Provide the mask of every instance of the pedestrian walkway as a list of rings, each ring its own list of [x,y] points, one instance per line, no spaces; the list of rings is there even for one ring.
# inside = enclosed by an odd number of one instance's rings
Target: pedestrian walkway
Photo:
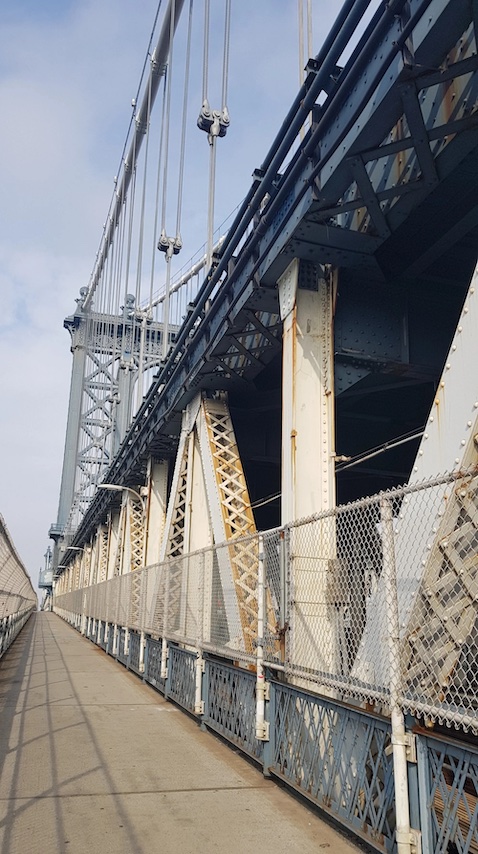
[[[264,854],[311,854],[330,847],[334,854],[350,854],[357,849],[314,813],[211,734],[200,730],[194,721],[80,635],[53,613],[34,614],[0,664],[0,697],[1,719],[0,748],[0,854],[147,854],[209,854],[214,851],[241,854],[257,850]]]

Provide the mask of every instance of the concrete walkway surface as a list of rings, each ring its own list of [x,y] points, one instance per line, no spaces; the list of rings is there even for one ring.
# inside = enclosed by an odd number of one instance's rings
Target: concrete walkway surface
[[[329,848],[333,854],[350,854],[358,849],[298,801],[210,733],[201,731],[195,722],[52,613],[40,613],[33,616],[0,663],[0,854],[207,854],[211,852],[277,854],[313,854]]]

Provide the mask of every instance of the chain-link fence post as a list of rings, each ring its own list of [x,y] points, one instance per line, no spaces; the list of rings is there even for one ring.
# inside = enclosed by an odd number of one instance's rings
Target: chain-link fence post
[[[383,570],[386,598],[387,635],[389,654],[389,676],[393,759],[395,794],[396,832],[397,854],[416,854],[420,851],[419,833],[410,827],[410,817],[407,758],[407,747],[410,751],[410,735],[405,732],[404,717],[400,702],[400,643],[398,602],[392,500],[384,494],[380,494],[380,502]]]
[[[195,714],[200,715],[204,715],[204,703],[202,695],[203,683],[203,677],[205,670],[205,664],[203,656],[202,641],[202,633],[204,606],[204,573],[205,556],[203,551],[198,557],[199,564],[198,571],[197,602],[196,633],[196,641],[197,653],[195,677]]]
[[[264,659],[264,637],[266,618],[265,566],[264,544],[263,535],[258,536],[258,566],[257,589],[257,628],[256,651],[256,739],[263,741],[267,741],[269,737],[269,725],[266,721],[265,714],[265,703],[267,696],[267,687],[265,682]]]
[[[282,664],[285,662],[286,652],[286,635],[288,626],[289,578],[290,528],[287,526],[280,531],[279,538],[279,556],[280,578],[279,626],[280,660]]]

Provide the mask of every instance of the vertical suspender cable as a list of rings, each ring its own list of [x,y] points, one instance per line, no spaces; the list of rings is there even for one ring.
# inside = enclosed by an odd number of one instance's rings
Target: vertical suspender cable
[[[148,101],[146,119],[146,134],[145,155],[143,179],[140,222],[139,240],[137,266],[136,295],[135,309],[132,334],[134,344],[140,300],[140,296],[142,272],[145,207],[147,183],[150,128],[151,104],[151,76],[148,82]],[[141,326],[140,333],[140,349],[138,363],[138,373],[136,391],[136,404],[138,409],[143,396],[144,353],[146,326],[146,316],[143,317],[139,317]]]
[[[189,86],[190,62],[191,48],[192,16],[193,0],[190,0],[188,24],[188,28],[186,52],[185,77],[182,122],[180,150],[177,209],[176,230],[176,240],[179,245],[181,242],[181,222],[184,170],[185,148],[187,121],[187,113]]]
[[[152,258],[150,284],[150,305],[153,301],[153,291],[154,283],[155,263],[157,247],[158,231],[159,203],[161,180],[161,168],[163,153],[164,132],[166,99],[166,75],[164,75],[162,110],[161,125],[159,146],[156,187],[154,225],[153,232]]]
[[[162,357],[165,361],[169,347],[169,304],[170,300],[171,260],[174,249],[174,242],[168,239],[166,231],[167,180],[167,176],[169,153],[169,142],[171,95],[173,44],[175,9],[175,0],[171,1],[170,37],[168,63],[165,126],[165,142],[162,197],[161,234],[159,246],[165,253],[166,267],[165,298],[163,305],[163,328]]]
[[[202,97],[203,107],[207,101],[208,77],[208,67],[209,45],[209,28],[210,6],[210,0],[205,0],[204,25],[203,63],[203,80]]]
[[[224,40],[223,65],[222,96],[222,110],[227,112],[227,98],[228,80],[229,58],[230,36],[231,8],[231,0],[227,0],[226,4],[225,17]]]
[[[231,11],[231,0],[226,0],[224,39],[222,89],[222,107],[220,111],[210,109],[207,94],[209,40],[209,0],[205,0],[204,52],[203,59],[203,103],[198,120],[198,127],[207,133],[207,137],[210,149],[208,195],[207,245],[206,252],[206,267],[209,271],[211,267],[213,252],[214,218],[216,162],[216,140],[218,136],[225,136],[230,122],[226,102],[227,96]]]

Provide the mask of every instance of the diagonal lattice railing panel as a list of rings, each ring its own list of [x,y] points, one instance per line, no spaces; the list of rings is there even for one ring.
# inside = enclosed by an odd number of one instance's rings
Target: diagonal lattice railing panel
[[[446,851],[452,851],[456,854],[476,854],[478,850],[478,752],[473,747],[420,735],[418,756],[420,781],[423,788],[420,801],[425,807],[422,817],[423,833],[429,854],[439,854]]]
[[[168,664],[169,675],[168,696],[176,702],[191,712],[194,712],[195,704],[195,677],[196,653],[188,651],[172,645],[169,651],[169,666]]]
[[[207,686],[206,695],[208,699],[204,715],[204,721],[208,727],[221,734],[257,760],[262,760],[264,742],[257,740],[255,728],[255,698],[256,676],[249,671],[229,666],[225,663],[207,659],[205,675]]]
[[[389,851],[393,849],[394,837],[393,805],[394,795],[392,761],[387,750],[391,735],[390,726],[387,721],[356,711],[323,698],[315,697],[290,686],[274,683],[274,720],[270,723],[276,732],[272,770],[309,797],[325,810],[338,817],[380,850]]]

